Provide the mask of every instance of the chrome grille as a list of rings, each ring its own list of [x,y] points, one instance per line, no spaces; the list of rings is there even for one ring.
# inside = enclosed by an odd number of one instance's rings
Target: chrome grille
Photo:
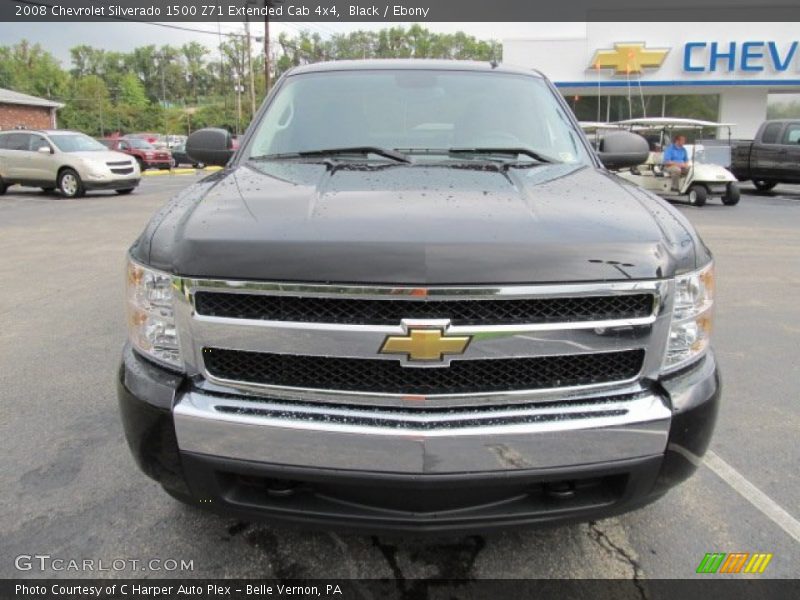
[[[646,379],[658,377],[669,327],[673,285],[670,280],[522,286],[426,287],[400,287],[252,282],[175,278],[174,286],[181,291],[176,304],[176,317],[182,354],[195,387],[200,390],[306,403],[392,407],[410,406],[417,411],[434,405],[444,407],[477,407],[579,399],[600,392],[638,393],[646,389]],[[437,327],[447,336],[469,336],[471,341],[460,355],[447,355],[437,364],[419,364],[402,355],[379,353],[387,336],[405,336],[415,328]]]
[[[627,380],[635,377],[641,369],[644,350],[634,350],[618,352],[535,357],[452,361],[449,368],[415,368],[402,366],[396,361],[247,352],[214,348],[203,348],[204,364],[211,375],[223,379],[276,386],[413,395],[440,395],[529,390],[587,385]]]
[[[404,319],[448,319],[455,325],[504,324],[525,324],[530,323],[596,321],[615,319],[634,319],[648,316],[653,311],[653,295],[649,293],[621,295],[489,300],[429,300],[330,298],[211,292],[198,292],[195,297],[196,311],[201,315],[241,319],[327,323],[393,325]]]

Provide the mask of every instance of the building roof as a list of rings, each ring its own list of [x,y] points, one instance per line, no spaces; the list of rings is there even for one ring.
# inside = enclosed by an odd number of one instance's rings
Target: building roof
[[[0,104],[12,104],[52,108],[62,108],[64,104],[50,100],[24,94],[8,89],[0,88]]]

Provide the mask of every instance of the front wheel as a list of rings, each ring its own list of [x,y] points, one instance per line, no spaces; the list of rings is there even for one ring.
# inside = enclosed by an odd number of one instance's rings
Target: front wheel
[[[140,172],[142,173],[145,171],[146,167],[143,160],[142,159],[137,157],[136,160],[138,164]]]
[[[62,195],[68,198],[76,198],[81,197],[86,193],[80,177],[77,172],[71,169],[65,169],[58,175],[58,188]]]
[[[738,204],[740,197],[740,190],[737,184],[733,182],[729,182],[726,187],[726,193],[722,197],[722,201],[724,205],[732,206]]]
[[[688,195],[689,202],[693,205],[700,207],[704,206],[706,202],[708,193],[707,194],[707,189],[702,185],[694,184],[689,188]]]
[[[753,183],[756,189],[763,192],[772,190],[777,184],[777,182],[766,180],[753,180]]]
[[[8,189],[8,185],[3,182],[2,178],[0,178],[0,196],[4,195]]]
[[[115,191],[119,195],[127,195],[133,192],[135,188],[127,188],[125,189],[121,189]]]

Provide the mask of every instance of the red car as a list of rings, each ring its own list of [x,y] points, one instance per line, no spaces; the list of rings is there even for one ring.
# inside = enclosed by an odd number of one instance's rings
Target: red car
[[[142,171],[148,168],[156,168],[164,170],[173,168],[173,158],[171,154],[168,150],[160,150],[155,148],[148,142],[139,138],[104,138],[99,140],[103,144],[111,150],[122,152],[135,157]]]

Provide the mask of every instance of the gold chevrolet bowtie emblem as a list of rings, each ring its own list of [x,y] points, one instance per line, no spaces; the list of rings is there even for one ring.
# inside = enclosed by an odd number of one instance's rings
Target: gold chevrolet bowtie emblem
[[[596,50],[591,65],[594,69],[606,69],[613,68],[616,74],[640,74],[644,68],[659,68],[664,61],[669,50],[668,48],[658,48],[646,49],[644,43],[615,43],[613,49]]]
[[[426,328],[410,328],[406,336],[387,336],[379,352],[385,354],[405,354],[409,361],[442,361],[445,354],[463,354],[470,342],[472,336],[445,336],[442,329]]]

